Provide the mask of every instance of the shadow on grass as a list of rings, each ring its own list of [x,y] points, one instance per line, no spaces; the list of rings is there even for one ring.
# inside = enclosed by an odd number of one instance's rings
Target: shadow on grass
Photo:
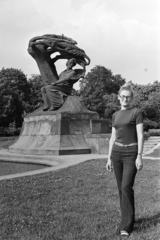
[[[144,218],[140,218],[137,220],[136,221],[134,229],[138,232],[140,232],[150,228],[155,227],[159,224],[157,223],[160,223],[160,213],[157,213],[156,215],[149,217]]]

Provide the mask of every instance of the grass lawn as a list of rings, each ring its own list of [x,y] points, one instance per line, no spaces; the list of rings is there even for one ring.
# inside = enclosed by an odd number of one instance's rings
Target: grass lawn
[[[41,169],[46,167],[46,166],[38,164],[32,164],[20,163],[6,162],[0,161],[0,176],[4,176],[5,175],[19,173],[35,170]],[[17,138],[9,137],[7,138],[0,138],[0,148],[7,148],[11,145],[16,141],[17,141],[18,136]]]
[[[159,157],[160,159],[160,148],[155,149],[152,153],[146,155],[146,156],[157,157],[158,158]]]
[[[0,176],[2,176],[12,174],[20,173],[30,171],[36,170],[44,168],[46,168],[46,166],[45,165],[37,164],[21,163],[5,162],[4,160],[4,162],[0,160]]]
[[[112,240],[119,240],[115,232],[120,220],[119,203],[118,196],[114,174],[106,172],[105,166],[106,160],[99,159],[85,162],[59,171],[9,180],[0,181],[0,239],[3,240]],[[135,229],[129,239],[134,240],[160,240],[160,208],[159,204],[160,188],[159,184],[160,168],[160,160],[145,160],[144,170],[138,173],[135,184],[136,214],[137,221],[135,225]]]

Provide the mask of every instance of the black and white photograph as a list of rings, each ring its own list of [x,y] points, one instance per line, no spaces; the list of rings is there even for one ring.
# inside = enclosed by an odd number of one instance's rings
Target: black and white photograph
[[[160,1],[156,0],[30,0],[0,0],[0,240],[154,240],[160,240],[160,104]]]

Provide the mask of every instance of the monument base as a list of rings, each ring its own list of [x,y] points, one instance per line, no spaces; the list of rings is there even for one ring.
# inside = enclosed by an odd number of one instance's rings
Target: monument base
[[[86,139],[87,144],[91,149],[91,153],[94,154],[104,154],[108,155],[109,149],[109,142],[111,135],[111,134],[107,133],[109,134],[93,134],[85,136],[85,141]]]
[[[97,131],[97,125],[100,129],[100,122],[98,114],[94,112],[92,112],[85,108],[81,102],[79,97],[73,96],[69,96],[62,107],[56,111],[47,111],[45,112],[41,109],[38,110],[30,114],[25,117],[21,133],[18,139],[14,144],[9,147],[9,152],[25,154],[48,155],[57,155],[80,154],[91,154],[91,149],[87,143],[85,136],[92,134],[92,131]]]
[[[39,136],[20,136],[20,137],[16,143],[9,147],[9,152],[16,153],[31,155],[65,155],[84,154],[90,154],[91,150],[88,146],[83,136],[81,135],[65,135],[61,136],[57,135],[43,135]]]

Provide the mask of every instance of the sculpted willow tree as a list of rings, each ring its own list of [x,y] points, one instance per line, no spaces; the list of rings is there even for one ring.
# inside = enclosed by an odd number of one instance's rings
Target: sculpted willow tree
[[[86,65],[89,65],[90,61],[89,57],[85,53],[83,50],[76,46],[77,42],[72,39],[67,37],[53,34],[49,34],[38,37],[32,38],[29,42],[28,52],[36,61],[39,68],[44,85],[41,89],[44,105],[43,110],[46,111],[48,110],[53,111],[59,109],[63,104],[67,96],[71,95],[74,83],[76,83],[79,79],[84,77],[85,73],[85,69]],[[67,68],[58,76],[55,64],[55,62],[60,59],[68,59],[66,64]],[[83,68],[79,69],[72,69],[77,64]],[[51,54],[58,53],[60,54],[52,58]]]

